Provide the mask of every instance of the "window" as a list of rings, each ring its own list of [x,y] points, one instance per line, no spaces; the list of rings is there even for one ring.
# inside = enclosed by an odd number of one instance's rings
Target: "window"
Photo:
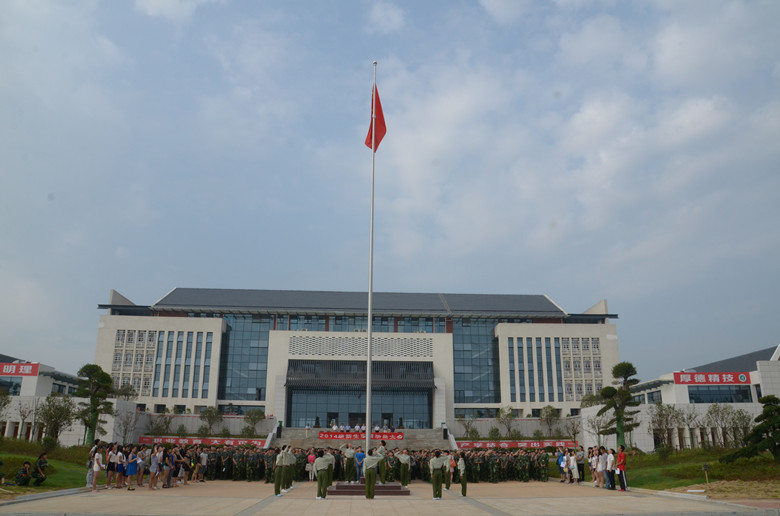
[[[597,374],[601,374],[601,363],[599,358],[594,358],[592,362],[594,372]]]
[[[138,345],[144,345],[146,340],[146,331],[140,329],[137,333],[137,341],[136,341]]]
[[[582,342],[582,350],[585,351],[590,351],[590,339],[588,338],[583,338],[581,342]]]
[[[147,334],[147,348],[154,348],[156,336],[156,332],[154,331],[148,331]]]
[[[561,338],[561,343],[563,351],[568,352],[570,351],[570,342],[569,338]]]
[[[577,338],[572,338],[572,350],[575,352],[579,352],[580,348],[579,343],[579,339]]]
[[[599,338],[592,338],[591,341],[591,347],[594,354],[597,354],[600,350],[600,343]]]
[[[115,346],[119,347],[123,345],[124,343],[125,334],[125,330],[118,330],[116,331],[115,342]]]
[[[587,359],[583,360],[583,369],[586,374],[590,374],[591,372],[591,361]]]
[[[136,332],[133,330],[129,330],[127,333],[127,338],[126,343],[129,344],[133,344],[135,341],[135,336]]]
[[[121,368],[122,359],[122,355],[123,356],[121,352],[118,352],[114,354],[114,358],[112,368],[112,370],[117,370]]]

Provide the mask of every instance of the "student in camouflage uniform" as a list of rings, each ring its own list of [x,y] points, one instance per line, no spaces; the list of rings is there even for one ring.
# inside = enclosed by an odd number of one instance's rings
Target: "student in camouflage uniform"
[[[217,471],[218,455],[214,446],[211,446],[208,454],[207,463],[206,478],[211,481],[216,479]]]

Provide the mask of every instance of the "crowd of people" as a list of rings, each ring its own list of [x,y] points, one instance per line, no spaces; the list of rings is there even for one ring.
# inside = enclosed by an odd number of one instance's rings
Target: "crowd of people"
[[[560,483],[579,484],[585,481],[585,470],[587,465],[594,487],[612,490],[617,490],[616,478],[619,483],[621,491],[625,492],[627,488],[626,473],[626,454],[623,446],[619,446],[617,454],[613,448],[608,449],[603,446],[589,447],[586,452],[581,445],[576,449],[569,449],[557,448],[557,462],[561,478]]]
[[[105,485],[106,489],[170,488],[213,480],[224,480],[273,483],[275,496],[283,496],[298,482],[317,482],[317,499],[327,497],[327,488],[337,481],[366,484],[366,498],[373,498],[376,484],[398,482],[405,489],[413,479],[431,483],[434,499],[441,499],[442,488],[448,490],[453,483],[461,483],[461,496],[467,496],[467,483],[515,481],[547,481],[549,453],[540,449],[478,449],[466,451],[387,449],[385,440],[367,452],[348,443],[336,448],[293,448],[285,445],[280,448],[265,449],[255,446],[218,446],[198,445],[183,446],[102,444],[97,439],[89,455],[87,484],[96,493],[101,472],[105,470]],[[584,481],[586,463],[596,487],[614,488],[616,475],[620,482],[621,490],[625,490],[625,454],[621,447],[616,455],[603,447],[589,448],[587,453],[580,447],[576,450],[558,449],[557,460],[562,482],[577,483]]]

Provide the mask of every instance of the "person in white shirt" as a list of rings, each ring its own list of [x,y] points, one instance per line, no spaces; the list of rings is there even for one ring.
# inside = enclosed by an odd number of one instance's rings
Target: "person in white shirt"
[[[93,473],[92,478],[92,493],[98,493],[97,485],[99,476],[101,470],[105,469],[102,462],[102,455],[104,449],[102,445],[98,445],[96,449],[92,454],[92,465],[91,469]]]
[[[606,463],[606,477],[607,489],[615,490],[615,464],[614,449],[609,448]]]
[[[574,450],[570,450],[568,453],[567,467],[569,471],[569,484],[572,484],[576,482],[579,483],[579,470],[578,472],[576,453]]]

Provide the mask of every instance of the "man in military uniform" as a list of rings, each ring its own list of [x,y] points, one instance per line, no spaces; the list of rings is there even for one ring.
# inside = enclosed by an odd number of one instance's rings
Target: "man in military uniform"
[[[221,476],[220,478],[224,480],[232,479],[233,471],[233,451],[231,446],[225,446],[220,453],[222,469]]]
[[[214,446],[211,446],[207,455],[207,463],[206,478],[211,481],[216,479],[217,471],[218,455]]]
[[[250,448],[245,455],[246,480],[249,482],[255,481],[257,472],[257,456],[254,448]]]
[[[244,451],[240,448],[236,448],[233,453],[232,458],[233,471],[232,480],[234,481],[243,480],[245,477],[245,458]]]
[[[339,446],[342,452],[345,460],[345,479],[348,483],[353,484],[356,478],[355,460],[354,458],[355,452],[352,448],[350,443],[346,443],[345,445]]]

